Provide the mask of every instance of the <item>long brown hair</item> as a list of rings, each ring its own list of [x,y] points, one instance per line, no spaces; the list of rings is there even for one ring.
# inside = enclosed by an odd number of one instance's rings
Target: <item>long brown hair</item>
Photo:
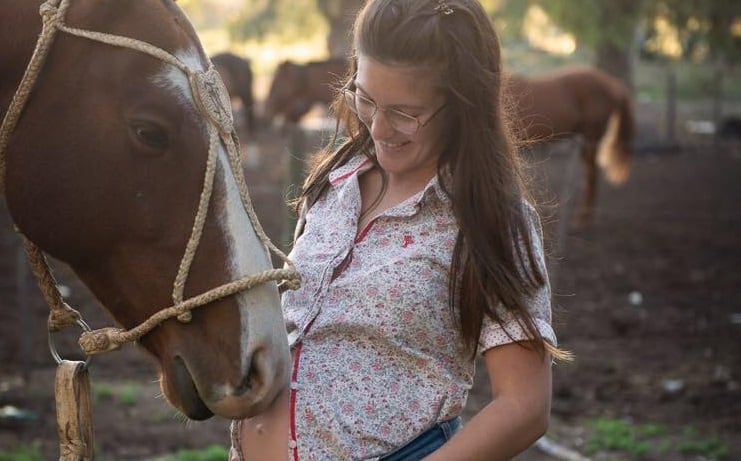
[[[438,165],[438,173],[450,178],[446,192],[451,199],[453,211],[460,229],[452,257],[449,288],[451,308],[457,311],[463,340],[475,354],[485,315],[502,324],[501,308],[518,320],[539,352],[561,353],[544,340],[528,311],[527,300],[547,282],[544,268],[538,264],[531,232],[533,219],[524,203],[532,199],[527,194],[520,163],[503,108],[502,88],[503,80],[499,41],[487,15],[477,0],[369,0],[356,18],[353,35],[354,55],[344,84],[351,88],[357,67],[357,55],[363,55],[383,63],[420,67],[430,71],[447,97],[448,141]],[[329,172],[361,151],[373,162],[371,133],[347,107],[339,93],[331,107],[338,120],[334,139],[312,159],[302,196],[309,204],[326,189]],[[346,138],[339,144],[341,128]]]

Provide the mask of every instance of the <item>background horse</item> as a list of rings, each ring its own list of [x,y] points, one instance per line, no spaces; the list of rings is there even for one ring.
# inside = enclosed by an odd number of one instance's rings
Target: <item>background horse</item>
[[[328,105],[332,102],[335,94],[335,85],[347,74],[348,62],[345,58],[336,58],[328,60],[309,62],[305,64],[297,64],[290,61],[284,61],[276,68],[265,104],[265,117],[267,122],[271,123],[275,117],[282,116],[286,122],[298,123],[305,114],[317,103]]]
[[[253,136],[256,128],[256,123],[254,111],[253,80],[253,74],[250,61],[246,59],[229,52],[222,52],[211,57],[211,61],[220,75],[231,97],[240,100],[245,120],[245,125],[248,135]]]
[[[581,158],[585,172],[583,197],[576,221],[583,223],[592,218],[597,192],[597,169],[599,164],[610,183],[622,184],[629,176],[631,155],[635,127],[631,91],[624,83],[602,71],[591,67],[567,67],[533,78],[513,75],[509,80],[507,88],[515,118],[517,134],[526,145],[537,145],[575,136],[581,136]]]
[[[38,73],[30,98],[10,135],[3,153],[5,196],[10,215],[22,234],[51,256],[67,263],[123,328],[130,330],[175,302],[179,285],[186,300],[231,281],[272,268],[264,243],[240,198],[238,176],[222,142],[209,149],[209,125],[200,107],[214,104],[214,92],[196,100],[191,80],[209,65],[195,31],[182,11],[171,0],[63,1],[58,11],[48,4],[41,9],[52,19],[62,19],[46,60]],[[261,412],[287,383],[289,357],[276,284],[271,282],[215,300],[183,317],[166,319],[138,340],[157,360],[161,371],[161,389],[170,403],[190,418],[200,420],[216,414],[228,418],[240,418]],[[0,115],[7,121],[14,118],[8,109],[41,32],[40,1],[0,0]],[[102,42],[121,40],[119,35],[142,41],[130,46],[160,49],[154,53]],[[213,190],[204,215],[197,216],[208,177],[213,178]],[[200,243],[191,248],[194,221],[202,223]],[[178,284],[185,253],[191,255],[190,267]],[[86,30],[108,34],[93,38]]]

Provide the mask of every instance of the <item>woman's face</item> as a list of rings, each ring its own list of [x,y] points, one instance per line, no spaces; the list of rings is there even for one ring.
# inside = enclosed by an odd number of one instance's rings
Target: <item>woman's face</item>
[[[368,127],[373,141],[378,162],[391,180],[414,180],[427,182],[436,174],[438,160],[443,151],[446,132],[445,96],[433,83],[434,79],[426,68],[392,65],[388,65],[359,54],[355,86],[358,95],[375,103],[377,108],[372,118],[360,116],[361,121]],[[415,133],[409,133],[398,129],[399,112],[417,118],[419,127]]]

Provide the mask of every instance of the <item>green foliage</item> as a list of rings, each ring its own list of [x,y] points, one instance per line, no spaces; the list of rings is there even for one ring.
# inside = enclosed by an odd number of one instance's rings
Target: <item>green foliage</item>
[[[318,33],[325,35],[329,32],[326,19],[322,16],[317,7],[317,0],[253,0],[246,2],[249,6],[234,20],[229,22],[230,35],[237,40],[262,39],[273,37],[285,42],[296,41],[308,36],[313,36]]]
[[[640,13],[640,2],[633,0],[504,0],[501,9],[501,14],[507,17],[515,24],[521,24],[531,7],[537,6],[543,9],[554,22],[565,31],[575,36],[580,44],[589,48],[594,48],[604,43],[608,43],[620,47],[628,46],[632,43],[634,30]]]
[[[115,392],[113,386],[106,384],[97,384],[93,383],[93,403],[97,402],[101,400],[110,400],[114,398]]]
[[[591,434],[586,445],[587,453],[594,454],[600,451],[600,456],[618,456],[612,460],[622,460],[621,456],[626,456],[626,459],[636,459],[651,453],[667,454],[674,446],[677,451],[686,454],[697,455],[708,459],[723,460],[729,456],[729,449],[718,436],[703,437],[693,428],[686,428],[679,437],[669,433],[665,426],[658,424],[648,424],[636,425],[626,420],[605,418],[600,418],[591,422]],[[678,438],[678,442],[672,442]]]
[[[635,456],[644,454],[649,450],[650,446],[648,442],[644,439],[644,435],[641,427],[634,426],[624,420],[606,419],[601,418],[594,421],[593,426],[594,432],[586,447],[588,452],[593,453],[601,450],[626,452]]]
[[[42,453],[39,442],[35,442],[29,445],[23,444],[9,451],[0,450],[0,461],[43,461]]]
[[[137,401],[139,391],[139,387],[137,384],[129,383],[121,386],[118,394],[120,402],[127,406],[134,406]]]
[[[683,439],[679,445],[679,451],[688,454],[695,454],[718,460],[727,458],[729,454],[729,449],[717,436],[713,436],[706,438],[701,437],[699,433],[693,428],[687,428],[684,432]]]
[[[156,459],[155,461],[223,461],[228,457],[228,452],[225,447],[218,445],[212,445],[202,450],[189,450],[191,449],[180,450],[173,455]]]
[[[121,403],[127,406],[134,406],[137,402],[138,396],[140,389],[140,385],[136,383],[126,383],[113,385],[104,383],[93,383],[93,403],[97,402],[101,400],[117,400]]]
[[[674,26],[683,48],[683,58],[692,58],[698,48],[707,47],[709,57],[714,58],[722,56],[732,62],[738,62],[741,58],[741,34],[733,32],[733,25],[740,13],[737,0],[716,0],[712,1],[696,0],[644,0],[646,4],[646,13],[649,18],[662,17]],[[647,25],[648,34],[655,32],[652,28],[653,23],[649,21]]]
[[[732,62],[741,61],[741,35],[733,32],[733,22],[739,15],[738,0],[511,0],[502,0],[496,15],[498,19],[506,18],[510,36],[521,29],[523,19],[532,6],[541,7],[559,27],[575,36],[580,46],[592,49],[609,45],[620,49],[630,49],[637,35],[650,36],[656,33],[655,26],[657,19],[662,19],[674,28],[685,53],[683,57],[689,58],[698,47],[708,46],[711,56],[724,56]]]

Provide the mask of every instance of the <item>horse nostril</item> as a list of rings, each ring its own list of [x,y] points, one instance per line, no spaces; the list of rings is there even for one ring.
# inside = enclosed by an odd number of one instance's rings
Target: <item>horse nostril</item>
[[[242,380],[235,389],[235,395],[242,395],[250,391],[253,372],[252,367],[248,372]]]
[[[256,392],[264,385],[265,377],[268,376],[268,372],[266,358],[266,351],[262,349],[257,349],[252,354],[250,362],[250,367],[246,375],[240,383],[236,390],[237,396],[247,392]]]

